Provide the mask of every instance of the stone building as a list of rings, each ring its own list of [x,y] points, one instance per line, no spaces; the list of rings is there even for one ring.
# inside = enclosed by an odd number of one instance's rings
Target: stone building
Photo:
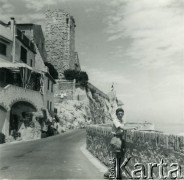
[[[40,52],[35,41],[22,30],[22,31],[17,27],[14,18],[12,18],[10,23],[6,24],[0,21],[0,131],[7,136],[9,136],[11,131],[17,128],[16,125],[22,118],[22,112],[34,112],[42,108],[52,111],[54,110],[53,104],[54,98],[53,89],[53,85],[55,81],[49,73],[47,68],[44,64],[43,60],[44,55]]]
[[[64,11],[59,9],[55,10],[47,10],[45,14],[46,16],[45,40],[47,55],[47,61],[54,65],[54,66],[57,70],[59,75],[59,79],[62,79],[64,70],[69,69],[75,69],[80,70],[80,65],[77,52],[75,52],[75,28],[76,26],[74,18]]]

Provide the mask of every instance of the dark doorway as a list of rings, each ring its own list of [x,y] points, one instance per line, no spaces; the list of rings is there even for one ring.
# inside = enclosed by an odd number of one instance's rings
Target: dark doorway
[[[21,125],[23,122],[24,124],[28,123],[29,119],[26,116],[31,112],[36,112],[36,108],[30,103],[22,101],[20,101],[16,103],[12,106],[10,114],[10,123],[9,134],[13,133],[11,132],[13,131],[18,132]]]

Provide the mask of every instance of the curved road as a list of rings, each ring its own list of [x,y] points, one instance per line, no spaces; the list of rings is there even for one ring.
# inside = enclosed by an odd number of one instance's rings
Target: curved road
[[[6,144],[0,145],[0,178],[3,179],[102,179],[103,175],[83,154],[80,149],[81,146],[85,144],[85,137],[86,135],[85,130],[78,129],[64,134],[51,137],[44,139],[33,141],[17,143]]]

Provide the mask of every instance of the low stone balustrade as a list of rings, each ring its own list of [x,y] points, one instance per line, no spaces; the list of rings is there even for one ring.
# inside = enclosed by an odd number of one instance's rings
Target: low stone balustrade
[[[42,108],[43,106],[43,97],[40,93],[40,92],[28,89],[27,89],[20,87],[12,85],[8,85],[5,87],[0,89],[0,98],[2,103],[3,103],[5,108],[10,109],[11,107],[15,102],[22,101],[30,102],[32,104],[37,108]]]
[[[153,165],[156,163],[155,167],[152,168],[153,172],[153,178],[160,178],[161,174],[161,168],[163,169],[163,173],[167,178],[171,173],[173,176],[177,176],[183,174],[184,178],[184,137],[170,134],[159,133],[155,132],[133,131],[128,131],[122,132],[122,137],[125,142],[125,153],[123,158],[123,154],[121,154],[122,158],[125,160],[130,158],[125,168],[130,172],[130,175],[134,169],[135,170],[138,165],[141,170],[137,172],[137,176],[140,176],[142,170],[144,177],[149,177],[149,166]],[[106,127],[95,125],[91,125],[86,128],[87,135],[86,137],[87,149],[96,157],[107,166],[109,165],[109,161],[111,154],[110,142],[112,138],[111,129],[110,127]],[[176,171],[172,174],[171,171],[178,168],[178,171]],[[163,167],[162,166],[163,163],[168,164]],[[126,172],[127,178],[131,178],[130,177]],[[178,174],[180,170],[181,174]]]

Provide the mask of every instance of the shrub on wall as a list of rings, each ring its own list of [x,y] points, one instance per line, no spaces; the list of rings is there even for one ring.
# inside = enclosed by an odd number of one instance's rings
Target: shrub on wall
[[[72,80],[76,79],[76,82],[81,84],[82,86],[86,86],[88,81],[88,76],[86,72],[82,71],[72,70],[69,69],[64,71],[64,75],[66,80]]]
[[[81,85],[86,86],[88,81],[88,76],[86,72],[82,71],[79,73],[78,80],[81,84]]]
[[[77,80],[79,75],[79,71],[73,70],[67,69],[69,70],[65,70],[64,73],[64,75],[66,80],[72,80],[76,79],[77,82]]]

